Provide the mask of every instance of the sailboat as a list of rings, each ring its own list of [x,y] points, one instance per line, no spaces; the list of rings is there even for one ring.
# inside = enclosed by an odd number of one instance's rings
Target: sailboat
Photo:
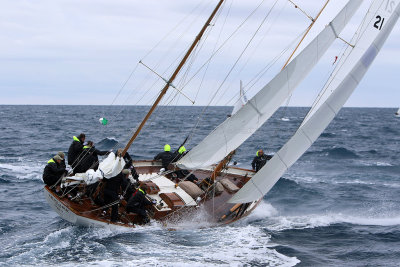
[[[397,111],[396,113],[395,111],[395,116],[398,117],[400,117],[400,107]]]
[[[289,167],[295,163],[313,143],[335,117],[363,77],[382,47],[397,21],[400,13],[400,0],[373,1],[362,22],[339,61],[335,69],[301,125],[293,135],[258,172],[229,165],[235,150],[273,115],[307,75],[340,34],[363,1],[350,0],[328,25],[295,57],[268,83],[234,113],[219,125],[206,137],[166,171],[161,170],[161,163],[153,160],[142,160],[133,162],[138,174],[140,183],[146,191],[146,197],[152,200],[154,204],[149,209],[151,219],[165,223],[182,220],[196,213],[212,225],[230,224],[250,214]],[[64,219],[74,224],[88,226],[98,226],[115,225],[125,227],[132,227],[145,223],[138,214],[126,213],[122,203],[119,208],[120,221],[111,223],[109,215],[103,213],[104,207],[95,205],[90,198],[77,194],[74,200],[66,197],[66,192],[58,194],[50,186],[45,186],[45,196],[51,207]],[[100,164],[97,171],[89,170],[85,173],[63,178],[61,186],[65,191],[72,187],[81,189],[101,179],[105,181],[121,172],[125,163],[123,158],[158,104],[171,85],[194,48],[220,8],[224,0],[220,0],[188,51],[161,91],[154,104],[134,133],[125,147],[116,154],[112,153]],[[185,170],[199,178],[199,183],[175,180],[174,172],[178,170]]]

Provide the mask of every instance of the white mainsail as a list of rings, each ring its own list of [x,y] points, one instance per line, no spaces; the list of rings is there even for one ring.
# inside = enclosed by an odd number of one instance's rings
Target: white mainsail
[[[340,84],[334,87],[329,86],[328,90],[332,92],[326,100],[300,127],[290,140],[284,145],[264,167],[229,200],[230,203],[246,203],[257,200],[265,195],[279,179],[282,175],[312,144],[319,136],[333,119],[345,103],[359,83],[382,47],[388,36],[392,30],[398,19],[400,11],[399,1],[388,1],[390,9],[385,6],[378,9],[374,20],[370,22],[356,45],[359,48],[353,50],[357,55],[361,49],[364,53],[359,58],[355,65],[351,56],[344,62],[342,68],[338,71],[335,79],[340,80]],[[341,70],[348,71],[347,64],[355,66],[344,76]],[[375,39],[367,43],[363,42],[370,39],[369,34],[376,35]],[[382,3],[387,1],[378,1]]]
[[[263,88],[236,113],[221,124],[176,164],[181,168],[194,169],[209,166],[221,160],[228,154],[239,146],[270,118],[272,115],[292,93],[297,86],[307,75],[319,60],[346,25],[362,2],[361,0],[350,0],[346,5],[321,33],[295,58]]]

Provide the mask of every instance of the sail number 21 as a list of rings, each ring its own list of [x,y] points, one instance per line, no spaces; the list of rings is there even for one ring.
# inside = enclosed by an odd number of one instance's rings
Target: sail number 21
[[[379,30],[381,30],[382,27],[384,22],[385,18],[383,18],[379,15],[375,17],[377,19],[375,23],[374,22],[374,27]],[[395,1],[387,0],[386,6],[385,9],[386,12],[391,13],[393,12],[393,8],[395,3],[393,2]]]
[[[381,29],[383,25],[383,21],[384,23],[385,18],[382,18],[382,17],[378,15],[379,16],[376,16],[377,21],[374,23],[374,27],[378,29],[378,30],[382,30]]]

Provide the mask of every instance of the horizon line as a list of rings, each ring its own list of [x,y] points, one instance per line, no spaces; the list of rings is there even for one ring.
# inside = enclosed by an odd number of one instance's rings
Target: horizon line
[[[0,106],[116,106],[120,107],[124,106],[124,107],[128,106],[145,107],[150,107],[153,105],[121,105],[99,104],[1,104],[0,102]],[[385,108],[392,109],[390,108],[399,109],[400,105],[396,107],[369,106],[345,106],[342,108]],[[190,105],[160,105],[158,106],[167,107],[169,106],[174,107],[206,107],[206,105],[200,105],[196,106]],[[284,107],[305,108],[311,108],[311,106],[294,106],[288,105],[290,106],[280,106],[280,108]],[[220,105],[212,105],[208,107],[232,107],[234,106]]]

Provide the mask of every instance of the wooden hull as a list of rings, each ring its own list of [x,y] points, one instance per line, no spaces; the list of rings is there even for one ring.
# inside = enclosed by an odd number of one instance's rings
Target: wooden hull
[[[201,220],[211,226],[231,223],[250,214],[258,204],[260,200],[251,203],[239,204],[231,204],[227,202],[235,192],[222,187],[222,190],[205,190],[200,201],[192,198],[178,186],[175,185],[175,181],[172,175],[161,176],[157,174],[161,167],[159,162],[151,161],[135,161],[134,165],[137,171],[140,176],[139,180],[151,180],[162,188],[160,192],[153,194],[148,194],[149,197],[158,201],[165,205],[153,205],[149,213],[151,218],[160,222],[169,227],[174,224],[184,221],[195,216],[201,216]],[[125,213],[125,208],[121,203],[119,209],[119,221],[116,223],[111,222],[109,211],[105,214],[100,206],[95,205],[92,199],[88,197],[82,197],[78,199],[72,200],[65,196],[61,196],[57,194],[46,185],[44,189],[46,199],[51,207],[64,219],[74,224],[83,226],[94,227],[103,227],[112,225],[126,227],[134,227],[138,224],[143,224],[142,219],[138,214]],[[253,171],[234,167],[229,167],[225,172],[216,178],[216,182],[229,182],[238,188],[240,188],[251,178],[254,173]],[[204,179],[211,177],[212,169],[199,170],[194,173],[199,180],[205,182]],[[179,201],[175,203],[169,202],[165,195],[178,195]],[[181,199],[182,205],[176,205]]]

